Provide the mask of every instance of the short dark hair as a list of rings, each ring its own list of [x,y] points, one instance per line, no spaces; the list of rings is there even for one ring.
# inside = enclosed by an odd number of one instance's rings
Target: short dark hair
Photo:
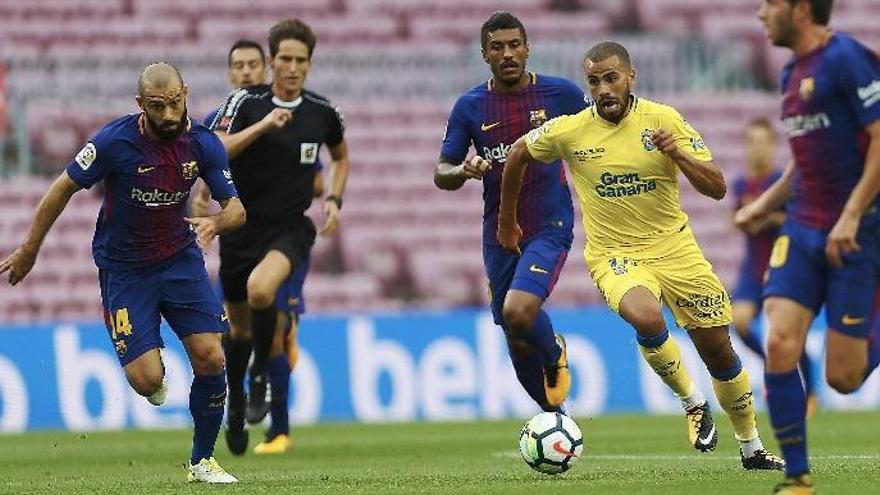
[[[279,21],[269,29],[268,41],[270,57],[274,57],[278,52],[280,43],[284,40],[291,39],[300,41],[307,46],[309,58],[311,58],[316,42],[316,36],[310,27],[306,24],[298,19],[284,19]]]
[[[813,23],[820,25],[828,25],[830,21],[833,0],[788,0],[789,4],[793,7],[801,1],[807,1],[811,8]]]
[[[481,27],[481,47],[485,48],[488,41],[489,33],[502,29],[519,29],[523,37],[523,41],[527,42],[527,35],[524,27],[521,21],[511,13],[506,11],[495,11],[490,17]]]
[[[617,56],[621,62],[625,64],[628,67],[632,67],[630,56],[628,50],[620,44],[612,41],[603,41],[590,48],[585,55],[584,62],[588,60],[595,62],[599,62],[607,59],[613,56]]]
[[[259,53],[260,58],[265,64],[265,55],[264,51],[262,47],[258,42],[248,39],[239,39],[233,44],[229,50],[228,55],[228,66],[232,66],[232,55],[235,50],[240,49],[256,49]]]

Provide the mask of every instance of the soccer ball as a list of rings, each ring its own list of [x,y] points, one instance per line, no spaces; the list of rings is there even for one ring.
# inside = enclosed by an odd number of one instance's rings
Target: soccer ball
[[[543,412],[535,416],[524,425],[521,431],[519,445],[521,455],[524,461],[534,470],[547,474],[557,474],[567,471],[581,456],[583,449],[583,439],[581,431],[577,425],[569,416],[556,412]]]

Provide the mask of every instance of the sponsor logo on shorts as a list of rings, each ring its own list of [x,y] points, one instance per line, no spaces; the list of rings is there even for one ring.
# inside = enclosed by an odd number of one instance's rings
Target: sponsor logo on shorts
[[[691,294],[686,297],[679,297],[675,303],[677,307],[690,310],[691,315],[695,318],[702,319],[712,319],[717,318],[723,315],[727,301],[727,294],[722,292],[717,294]]]
[[[614,174],[607,171],[603,171],[600,176],[600,183],[594,187],[599,197],[610,198],[626,197],[640,195],[654,191],[657,187],[656,181],[652,179],[646,180],[642,179],[638,173]]]
[[[531,264],[529,268],[530,271],[536,273],[544,274],[548,274],[549,272],[545,269],[540,267],[535,264]]]
[[[118,355],[118,356],[122,357],[126,354],[127,350],[127,345],[125,341],[123,340],[119,340],[115,342],[115,349]]]
[[[858,325],[866,321],[866,317],[854,317],[848,314],[844,314],[841,320],[844,325],[849,326]]]

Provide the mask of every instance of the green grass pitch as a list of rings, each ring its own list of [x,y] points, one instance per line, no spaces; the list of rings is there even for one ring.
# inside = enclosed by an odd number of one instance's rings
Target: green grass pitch
[[[294,429],[294,449],[284,456],[231,456],[220,434],[216,456],[221,464],[242,481],[233,487],[186,484],[183,466],[189,450],[189,431],[140,431],[79,434],[67,432],[50,432],[0,436],[0,494],[144,494],[148,495],[217,493],[240,494],[471,494],[674,494],[678,495],[767,494],[780,478],[780,473],[746,472],[740,466],[736,445],[725,417],[715,412],[721,438],[716,452],[702,455],[687,446],[683,416],[610,416],[576,419],[585,434],[585,455],[571,471],[555,478],[531,471],[519,458],[516,449],[521,421],[399,424],[385,425],[327,424]],[[838,495],[880,493],[880,412],[842,413],[820,412],[809,424],[811,450],[819,494]],[[765,417],[761,424],[767,446],[777,450]],[[261,434],[261,429],[253,429],[251,446]]]

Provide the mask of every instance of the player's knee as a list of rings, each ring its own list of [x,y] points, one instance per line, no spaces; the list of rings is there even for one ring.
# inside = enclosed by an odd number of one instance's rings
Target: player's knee
[[[257,283],[252,283],[249,279],[247,289],[247,293],[248,303],[250,307],[258,309],[264,309],[273,305],[275,298],[275,294],[267,288]]]
[[[212,345],[203,345],[191,349],[190,354],[191,364],[195,373],[199,375],[215,375],[222,372],[225,364],[224,354],[220,346]]]
[[[628,317],[628,321],[636,330],[640,335],[647,336],[653,336],[662,333],[665,329],[665,322],[661,313],[657,311],[650,310],[637,312]]]
[[[127,374],[127,378],[132,388],[141,396],[148,397],[152,395],[160,389],[164,376],[161,369],[139,371],[134,373]]]
[[[503,311],[503,317],[507,328],[515,335],[520,336],[529,330],[534,324],[537,313],[529,308],[517,305],[511,305],[505,304]]]
[[[797,363],[799,356],[797,339],[782,332],[775,332],[771,331],[767,339],[767,358],[768,364],[775,365],[776,368],[793,368]]]
[[[829,370],[826,375],[826,381],[830,387],[839,393],[844,394],[849,394],[854,392],[860,388],[863,380],[863,373],[853,372],[848,370],[838,371],[833,371]]]

